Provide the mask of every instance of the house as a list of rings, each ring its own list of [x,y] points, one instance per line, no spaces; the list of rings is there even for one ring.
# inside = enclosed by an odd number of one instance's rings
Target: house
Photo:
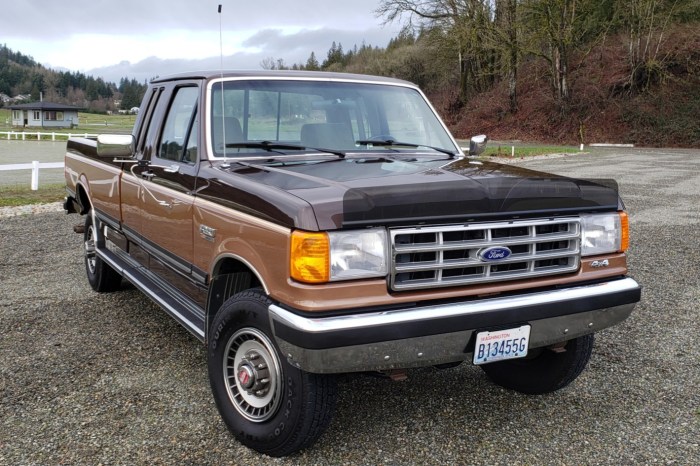
[[[22,127],[40,127],[44,128],[59,127],[73,127],[79,124],[78,112],[79,108],[66,105],[42,101],[38,102],[24,104],[12,105],[8,107],[12,112],[12,125]]]

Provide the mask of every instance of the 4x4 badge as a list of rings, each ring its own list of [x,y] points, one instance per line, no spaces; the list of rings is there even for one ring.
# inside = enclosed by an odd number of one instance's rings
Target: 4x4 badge
[[[213,228],[202,224],[199,229],[200,232],[203,237],[208,240],[212,242],[216,235],[216,229]]]

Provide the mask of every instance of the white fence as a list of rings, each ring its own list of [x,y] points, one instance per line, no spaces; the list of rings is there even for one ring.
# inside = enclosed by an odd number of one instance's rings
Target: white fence
[[[32,161],[31,163],[17,164],[12,164],[0,165],[0,171],[26,170],[28,169],[32,170],[31,183],[31,190],[38,190],[39,184],[39,172],[41,168],[64,168],[64,162],[49,162],[41,163],[38,161]]]
[[[79,137],[97,137],[97,134],[85,133],[72,133],[29,131],[24,131],[20,132],[14,131],[9,131],[5,132],[0,132],[0,139],[15,140],[23,140],[21,141],[30,140],[48,140],[52,141],[61,140],[66,140],[69,138],[74,136]]]

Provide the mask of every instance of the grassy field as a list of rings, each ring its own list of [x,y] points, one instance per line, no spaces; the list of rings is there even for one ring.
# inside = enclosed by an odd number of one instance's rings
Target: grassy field
[[[55,202],[62,201],[66,194],[65,184],[48,184],[41,187],[36,191],[32,191],[28,186],[22,185],[0,186],[0,207],[10,207],[34,204],[50,203]]]
[[[29,134],[39,131],[43,132],[68,133],[89,133],[93,134],[100,133],[130,133],[133,127],[137,115],[123,115],[119,114],[111,115],[106,115],[78,112],[80,124],[73,128],[40,128],[28,127],[23,130]],[[22,128],[11,127],[11,111],[6,108],[0,108],[0,131],[22,131]]]
[[[492,157],[513,158],[513,146],[514,148],[514,158],[531,157],[541,155],[579,153],[579,147],[571,146],[530,145],[528,144],[498,144],[490,143],[482,155],[482,157]]]

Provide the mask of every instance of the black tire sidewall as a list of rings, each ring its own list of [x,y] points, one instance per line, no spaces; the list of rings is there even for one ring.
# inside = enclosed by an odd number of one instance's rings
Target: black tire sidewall
[[[262,292],[252,290],[241,293],[225,303],[213,321],[210,333],[208,349],[208,366],[210,382],[216,403],[222,418],[233,435],[242,443],[258,451],[274,456],[286,454],[284,451],[290,443],[298,443],[294,436],[298,435],[304,414],[302,408],[304,383],[302,371],[290,365],[281,353],[274,340],[270,327],[267,311],[267,299]],[[236,331],[246,327],[252,327],[266,334],[277,352],[280,364],[282,383],[282,398],[276,413],[269,419],[263,422],[252,422],[240,415],[231,402],[225,384],[222,363],[227,342]]]
[[[484,371],[492,381],[503,387],[527,394],[542,394],[552,392],[565,387],[578,377],[586,367],[591,355],[594,339],[594,334],[590,334],[567,341],[564,352],[555,352],[548,349],[542,349],[539,355],[531,359],[525,358],[488,364],[481,366]]]

